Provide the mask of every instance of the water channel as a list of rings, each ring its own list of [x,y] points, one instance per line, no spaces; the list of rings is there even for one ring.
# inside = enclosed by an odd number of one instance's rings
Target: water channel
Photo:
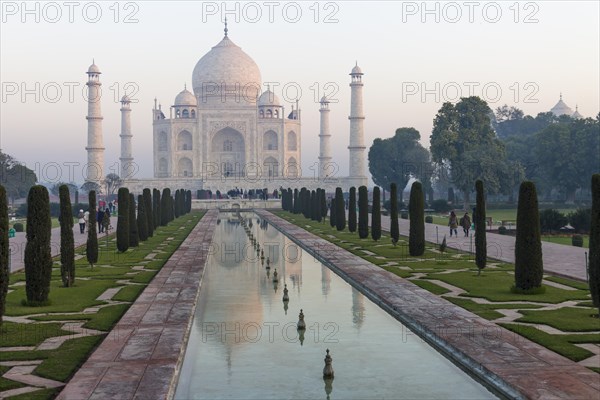
[[[264,222],[260,223],[254,214],[241,214],[252,223],[250,230],[269,259],[270,270],[261,262],[244,229],[234,214],[221,213],[213,242],[213,252],[208,260],[186,353],[175,395],[176,399],[479,399],[497,398],[493,394],[309,254],[303,251],[288,238]],[[324,359],[328,348],[333,359],[334,380],[323,380]],[[306,332],[299,336],[296,326],[301,308],[305,316]],[[289,301],[286,305],[282,300],[285,283],[289,292]],[[278,282],[272,282],[275,268],[278,274]]]

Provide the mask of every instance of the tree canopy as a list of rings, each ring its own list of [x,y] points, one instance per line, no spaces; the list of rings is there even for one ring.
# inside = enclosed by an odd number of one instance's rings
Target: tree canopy
[[[28,168],[24,165],[20,163],[11,156],[0,151],[0,182],[5,188],[8,197],[13,200],[26,197],[30,188],[37,183],[37,177],[34,171]]]

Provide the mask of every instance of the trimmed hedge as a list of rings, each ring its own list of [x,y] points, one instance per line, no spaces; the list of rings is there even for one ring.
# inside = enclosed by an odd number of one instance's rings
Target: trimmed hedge
[[[368,192],[366,186],[360,186],[358,192],[358,206],[359,208],[358,212],[359,216],[358,223],[358,230],[359,238],[363,239],[368,237],[369,233],[368,226]]]
[[[117,248],[119,252],[124,252],[128,250],[129,246],[129,234],[130,236],[129,227],[129,190],[126,188],[119,188],[118,193],[118,209],[117,234]]]
[[[543,265],[539,216],[537,195],[536,188],[533,182],[523,182],[520,187],[517,215],[517,226],[515,246],[515,289],[523,291],[529,291],[533,289],[541,287],[543,274]]]
[[[335,192],[336,202],[335,201],[336,207],[336,230],[340,231],[344,230],[346,226],[346,220],[345,203],[342,190],[340,187],[337,187]]]
[[[89,209],[88,234],[86,245],[86,257],[88,262],[92,268],[97,263],[98,259],[98,246],[97,235],[96,192],[91,190],[88,194]]]
[[[136,211],[135,196],[131,193],[129,193],[129,201],[128,205],[129,211],[129,219],[128,217],[129,225],[129,247],[137,247],[139,244],[138,226],[136,218]]]
[[[356,188],[352,186],[349,190],[349,199],[348,222],[348,228],[349,232],[355,232],[357,228],[356,201]]]
[[[479,275],[486,266],[487,256],[486,221],[486,211],[484,191],[483,183],[481,180],[477,180],[475,185],[476,191],[476,205],[474,218],[475,234],[475,259]]]
[[[396,183],[392,183],[390,187],[390,235],[393,243],[395,246],[399,239],[399,229],[398,214],[397,187]]]
[[[69,189],[67,185],[61,185],[59,188],[59,192],[60,206],[61,210],[59,219],[60,223],[60,235],[61,239],[60,244],[61,278],[64,286],[69,287],[73,286],[75,278],[75,253],[73,231],[73,220]]]
[[[5,301],[8,289],[9,279],[9,244],[8,229],[9,231],[8,205],[5,187],[0,184],[0,328],[2,324],[2,320],[5,310]]]
[[[592,202],[591,213],[591,223],[589,241],[589,285],[593,303],[599,310],[599,317],[600,315],[600,174],[593,174],[591,181]]]
[[[414,257],[423,255],[425,250],[424,223],[424,194],[422,188],[422,184],[416,180],[411,187],[409,209],[410,218],[409,243],[409,254]]]
[[[371,221],[371,236],[374,241],[378,241],[381,237],[381,208],[380,187],[376,186],[373,192],[373,201]]]

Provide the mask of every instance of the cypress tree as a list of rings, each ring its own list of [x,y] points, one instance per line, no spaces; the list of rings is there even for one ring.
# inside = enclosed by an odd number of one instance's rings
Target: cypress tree
[[[51,221],[50,214],[49,195],[46,187],[39,185],[31,186],[28,196],[27,203],[27,222],[26,233],[27,241],[25,249],[24,260],[26,280],[26,287],[27,301],[29,305],[41,305],[47,303],[49,294],[52,268],[51,245]]]
[[[9,240],[8,233],[9,227],[8,206],[5,188],[0,184],[0,328],[2,324],[2,320],[5,310],[5,302],[8,289],[9,279]]]
[[[591,223],[589,241],[589,285],[593,303],[599,310],[599,318],[600,316],[600,174],[593,174],[591,181],[592,202],[591,213]]]
[[[60,233],[61,237],[60,246],[61,274],[62,282],[65,287],[69,287],[73,286],[75,277],[75,259],[73,229],[73,218],[69,189],[67,185],[61,185],[59,188],[60,214]]]
[[[139,241],[138,226],[136,216],[136,210],[135,197],[133,193],[129,193],[129,201],[128,205],[129,209],[129,247],[135,247],[139,246]]]
[[[169,188],[164,188],[160,197],[160,210],[161,226],[165,226],[169,223],[170,219],[170,202],[169,200],[171,197]]]
[[[146,213],[146,205],[145,199],[143,195],[138,195],[138,206],[137,221],[138,235],[140,241],[146,241],[148,238],[148,219]]]
[[[390,235],[393,243],[395,247],[399,239],[399,234],[398,211],[398,206],[397,187],[396,183],[392,183],[390,187]]]
[[[424,218],[424,194],[422,188],[422,184],[417,181],[412,184],[411,188],[409,208],[410,227],[409,234],[409,254],[412,256],[420,256],[424,254],[425,246],[424,229],[425,231]]]
[[[336,200],[336,227],[338,231],[344,230],[346,226],[346,220],[345,203],[342,190],[340,187],[337,187],[335,192]]]
[[[334,196],[331,200],[330,205],[330,225],[331,227],[335,227],[337,223],[336,222],[336,212],[337,208],[336,203],[337,198],[335,197]]]
[[[75,202],[74,200],[75,205],[78,205],[79,203],[79,193],[77,189],[75,192],[75,200],[74,198]]]
[[[348,222],[348,228],[349,232],[355,232],[357,228],[356,202],[356,188],[352,186],[349,190],[349,199]]]
[[[315,218],[317,222],[321,222],[322,221],[321,200],[321,193],[323,189],[318,188],[316,191],[315,200],[314,202],[315,206]]]
[[[371,223],[372,224],[371,235],[373,240],[378,241],[381,237],[381,210],[380,187],[376,186],[373,192],[373,201]]]
[[[160,226],[162,225],[161,206],[161,203],[160,192],[158,189],[154,188],[153,191],[153,206],[154,228],[155,230]]]
[[[300,209],[299,194],[299,192],[297,188],[295,188],[294,191],[294,195],[293,204],[294,202],[293,208],[293,212],[294,214],[298,214]]]
[[[326,196],[326,192],[325,189],[322,189],[321,192],[321,196],[320,200],[321,204],[320,205],[321,215],[323,220],[327,217],[328,211]]]
[[[129,239],[130,231],[129,224],[129,189],[121,187],[118,191],[118,208],[117,233],[117,248],[119,252],[125,252],[129,247]]]
[[[311,207],[311,219],[315,221],[317,221],[317,214],[320,214],[320,211],[318,209],[317,195],[315,190],[312,190],[311,193],[310,201]]]
[[[483,182],[481,180],[477,180],[475,185],[476,189],[476,206],[474,218],[475,234],[476,263],[478,270],[478,275],[480,275],[482,269],[486,268],[487,254],[486,227],[485,221],[486,217],[486,211]]]
[[[149,237],[153,237],[154,227],[154,221],[152,201],[152,196],[149,188],[145,188],[143,191],[144,208],[144,212],[146,219],[147,236],[146,239]],[[140,238],[141,240],[141,235]]]
[[[192,209],[192,194],[191,190],[188,190],[188,198],[187,203],[188,201],[187,208],[187,212],[190,213]]]
[[[96,191],[90,191],[88,195],[89,206],[88,208],[90,215],[88,223],[88,235],[86,245],[86,256],[87,260],[92,268],[98,261],[98,252],[97,229],[97,224],[96,195]]]
[[[358,228],[359,238],[363,239],[367,238],[369,233],[368,230],[368,192],[366,186],[360,186],[358,192],[358,212],[359,216],[358,221]]]
[[[520,187],[517,215],[517,221],[515,247],[515,285],[516,289],[528,291],[532,289],[541,287],[543,274],[543,264],[540,233],[540,226],[537,195],[536,188],[533,182],[523,182]]]
[[[282,192],[281,201],[281,206],[282,210],[287,211],[288,208],[287,203],[287,192],[285,191]]]
[[[180,190],[176,190],[175,193],[174,212],[174,216],[175,218],[179,217],[180,213],[180,207],[179,209],[180,201]]]

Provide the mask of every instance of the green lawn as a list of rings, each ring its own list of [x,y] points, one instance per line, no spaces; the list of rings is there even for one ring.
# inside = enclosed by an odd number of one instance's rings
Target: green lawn
[[[76,276],[75,287],[63,288],[60,276],[60,265],[55,259],[49,296],[50,304],[42,307],[29,307],[21,304],[25,297],[25,273],[21,272],[10,275],[10,288],[12,292],[7,295],[6,315],[27,317],[33,322],[27,324],[4,322],[0,330],[0,347],[27,346],[37,346],[47,338],[72,334],[72,332],[62,330],[62,321],[82,321],[84,328],[107,332],[112,328],[185,238],[202,217],[205,212],[192,212],[175,220],[165,227],[159,227],[154,233],[153,237],[124,253],[117,252],[114,236],[108,236],[108,247],[104,236],[99,239],[100,249],[98,262],[92,269],[85,257],[85,246],[76,249],[76,254],[84,256],[76,262]],[[1,361],[36,360],[44,360],[34,371],[35,375],[64,382],[72,375],[104,337],[104,334],[68,340],[55,350],[40,350],[0,352]],[[129,303],[112,305],[102,308],[96,313],[82,313],[87,308],[107,303],[95,299],[107,289],[114,287],[122,287],[112,299]],[[52,399],[60,389],[38,391],[13,398],[42,399]],[[20,386],[16,383],[0,378],[0,391]],[[162,250],[151,260],[144,259],[147,255],[154,252],[158,246]],[[133,266],[141,266],[149,271],[134,271]],[[117,280],[128,280],[129,284],[117,283]],[[132,272],[136,274],[126,275]]]
[[[518,323],[526,323],[544,324],[566,332],[576,331],[583,332],[599,332],[600,328],[597,309],[591,305],[588,287],[586,283],[548,275],[545,279],[571,287],[575,290],[566,290],[547,285],[543,294],[516,294],[511,292],[511,288],[514,284],[514,265],[488,259],[488,265],[478,277],[472,254],[463,253],[449,248],[444,254],[440,254],[435,244],[427,243],[425,254],[419,257],[411,257],[406,249],[407,237],[401,237],[397,246],[391,245],[389,236],[384,235],[377,243],[369,239],[359,239],[356,233],[351,233],[346,230],[339,232],[330,226],[328,221],[320,223],[306,219],[301,215],[295,215],[281,211],[277,215],[403,278],[409,278],[418,273],[426,275],[411,282],[435,294],[440,295],[455,304],[489,320],[495,320],[505,315],[498,310],[511,309],[521,313],[522,317],[517,318],[513,323],[501,325],[519,334],[575,361],[579,361],[591,356],[591,352],[573,345],[577,343],[600,343],[599,333],[551,335],[528,325]],[[450,296],[447,289],[429,281],[434,279],[442,281],[462,289],[466,292],[458,297]],[[556,310],[538,310],[549,304],[558,304],[567,301],[575,301],[580,308],[570,307],[563,307]],[[506,217],[516,210],[498,210],[497,216]],[[493,303],[479,304],[472,300],[476,298],[486,299]]]

